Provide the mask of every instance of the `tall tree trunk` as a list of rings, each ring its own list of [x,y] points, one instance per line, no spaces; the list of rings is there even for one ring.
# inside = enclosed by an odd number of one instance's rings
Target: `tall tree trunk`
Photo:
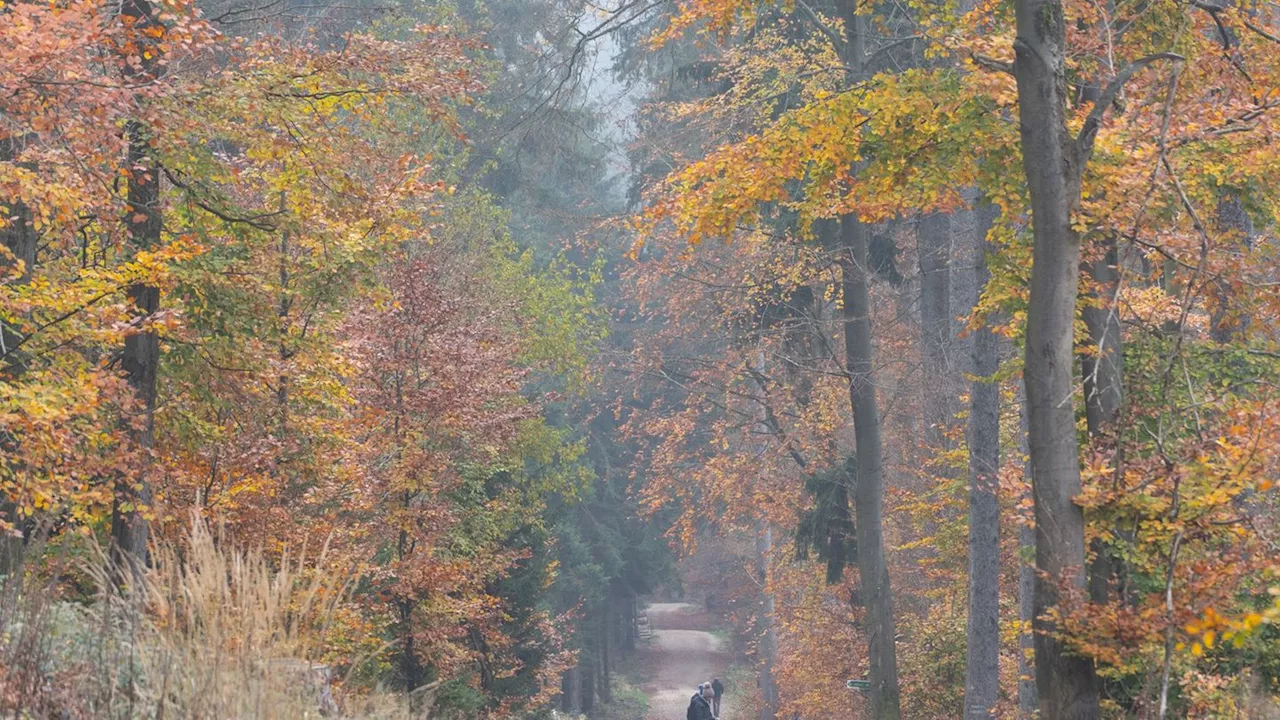
[[[636,596],[629,591],[624,600],[622,617],[623,631],[623,641],[622,645],[625,652],[629,654],[635,650],[635,643],[637,634],[636,621],[637,616],[636,601]]]
[[[599,674],[597,686],[601,701],[607,704],[613,702],[611,677],[613,660],[611,647],[612,643],[610,619],[611,615],[612,597],[609,597],[603,605],[600,618],[598,646],[599,658],[598,668]]]
[[[579,673],[581,686],[580,693],[580,712],[590,715],[594,708],[595,699],[596,661],[594,657],[589,659],[585,667],[579,665]]]
[[[882,535],[883,511],[883,484],[882,447],[872,361],[873,353],[867,273],[867,230],[854,215],[841,217],[841,238],[839,260],[842,275],[843,323],[850,398],[853,413],[857,464],[857,477],[854,492],[855,527],[861,593],[867,609],[868,654],[870,670],[870,705],[872,717],[881,720],[900,718],[900,710],[892,594]]]
[[[937,452],[948,450],[947,431],[955,415],[955,374],[948,357],[952,339],[951,274],[951,215],[932,212],[922,217],[917,224],[917,238],[920,278],[920,327],[924,377],[930,379],[923,383],[925,439],[930,450]]]
[[[1071,218],[1080,201],[1082,154],[1066,127],[1065,24],[1061,0],[1015,0],[1017,36],[1014,46],[1024,168],[1031,197],[1034,245],[1024,373],[1030,416],[1029,440],[1036,522],[1037,591],[1035,595],[1036,671],[1042,717],[1062,720],[1099,718],[1099,699],[1093,662],[1068,653],[1044,614],[1059,603],[1058,583],[1067,582],[1083,590],[1086,582],[1083,510],[1075,501],[1081,485],[1075,421],[1073,354],[1075,309],[1078,293],[1080,246]]]
[[[161,231],[159,166],[150,152],[150,132],[141,121],[133,120],[126,125],[128,186],[125,223],[130,247],[135,252],[147,250],[159,244]],[[111,531],[113,557],[119,565],[140,573],[146,562],[149,525],[146,514],[153,499],[145,459],[136,477],[125,477],[116,488]],[[134,444],[146,453],[154,446],[154,413],[157,397],[157,373],[159,361],[158,335],[153,330],[139,330],[127,336],[121,359],[122,368],[136,401],[135,409],[143,415],[129,426]],[[148,31],[163,28],[148,0],[124,0],[120,7],[120,14],[141,38],[150,38]],[[146,82],[156,77],[160,50],[154,38],[138,42],[138,65],[127,65],[126,78],[132,82]],[[128,288],[128,295],[134,307],[134,322],[142,324],[159,309],[160,291],[156,286],[135,284]]]
[[[883,542],[883,477],[881,432],[873,369],[873,345],[870,319],[868,230],[854,214],[841,216],[836,256],[841,270],[842,316],[851,409],[853,413],[857,475],[853,496],[860,593],[865,603],[870,687],[868,704],[874,720],[895,720],[901,717],[892,593]],[[845,0],[837,5],[846,34],[843,52],[848,83],[863,81],[866,70],[866,30],[868,18],[858,12],[856,0]]]
[[[128,124],[128,156],[130,172],[127,217],[129,239],[135,251],[148,249],[159,243],[160,228],[158,168],[149,155],[146,129],[137,121]],[[148,463],[144,460],[136,477],[125,478],[117,487],[112,517],[112,544],[116,561],[137,571],[146,564],[149,524],[145,514],[152,501],[150,482],[146,476]],[[157,396],[157,373],[159,358],[158,336],[153,330],[139,330],[126,337],[121,364],[136,401],[135,410],[143,415],[130,425],[134,445],[146,452],[154,446],[154,413]],[[159,309],[159,288],[144,284],[129,286],[128,295],[134,307],[134,322],[143,323]]]
[[[1095,289],[1094,302],[1082,309],[1082,315],[1089,333],[1090,349],[1081,358],[1087,421],[1091,436],[1101,436],[1110,430],[1117,418],[1123,396],[1123,353],[1117,296],[1119,288],[1118,253],[1116,238],[1112,236],[1105,240],[1103,257],[1088,263],[1086,267]]]
[[[562,711],[574,715],[580,714],[582,708],[581,683],[581,676],[580,667],[576,665],[566,671],[562,679]]]
[[[992,378],[998,370],[998,339],[991,329],[991,318],[973,333],[972,346],[973,381],[971,385],[968,433],[970,482],[969,499],[969,594],[965,699],[965,720],[993,718],[999,690],[999,505],[997,493],[1000,460],[999,445],[999,385]],[[993,207],[983,203],[974,214],[978,250],[975,260],[975,283],[980,293],[990,278],[985,258],[990,249],[986,236],[994,218]]]
[[[772,527],[768,521],[761,521],[756,540],[757,562],[757,571],[761,588],[759,618],[760,623],[759,642],[760,665],[759,674],[759,684],[762,702],[759,716],[760,720],[775,720],[779,701],[779,696],[775,673],[777,662],[778,644],[774,618],[776,609],[774,595],[767,589],[768,575],[768,566],[773,548]]]
[[[4,223],[0,230],[0,241],[10,255],[0,259],[0,275],[7,275],[13,271],[16,263],[21,262],[24,268],[14,284],[27,284],[31,279],[36,257],[37,239],[29,207],[19,198],[2,198],[0,202],[0,214]],[[18,505],[7,501],[0,505],[0,520],[13,526],[0,540],[0,577],[10,577],[22,568],[29,524],[18,516]],[[18,349],[24,337],[10,324],[18,322],[18,318],[0,316],[0,380],[18,383],[27,369],[25,353]],[[3,462],[11,465],[22,462],[14,439],[8,432],[0,432],[0,454],[5,458]],[[0,139],[0,163],[13,163],[18,155],[17,139],[10,136]]]
[[[1116,237],[1110,236],[1104,240],[1103,256],[1085,264],[1093,287],[1091,301],[1082,311],[1090,340],[1088,351],[1080,355],[1089,437],[1093,443],[1103,445],[1112,440],[1123,397],[1123,350],[1117,293],[1119,289],[1118,252]],[[1092,558],[1089,570],[1090,598],[1097,603],[1107,603],[1111,597],[1113,583],[1119,570],[1107,544],[1098,538],[1091,543]],[[1113,470],[1119,462],[1118,450],[1114,450],[1111,462]]]

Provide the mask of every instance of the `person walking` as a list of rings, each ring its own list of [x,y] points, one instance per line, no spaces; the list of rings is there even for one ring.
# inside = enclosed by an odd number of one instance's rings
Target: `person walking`
[[[721,712],[721,700],[724,693],[725,687],[722,681],[718,678],[713,678],[711,685],[713,695],[712,702],[713,715],[718,719]]]
[[[700,683],[696,693],[692,696],[685,720],[717,720],[712,710],[711,701],[713,694],[711,683]]]

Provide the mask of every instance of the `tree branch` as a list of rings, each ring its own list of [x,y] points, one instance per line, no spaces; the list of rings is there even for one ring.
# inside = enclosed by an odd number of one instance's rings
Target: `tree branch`
[[[821,18],[812,7],[803,0],[796,0],[796,7],[802,10],[811,23],[830,41],[839,56],[844,57],[845,41],[844,37],[837,31],[825,22]]]
[[[969,57],[974,63],[974,64],[984,69],[1009,75],[1014,76],[1015,72],[1013,63],[999,60],[978,54],[974,54]]]
[[[1127,82],[1141,69],[1159,60],[1171,60],[1180,64],[1186,59],[1182,56],[1168,51],[1146,56],[1130,63],[1105,88],[1087,117],[1076,139],[1076,146],[1082,160],[1087,160],[1092,152],[1096,136],[1106,111]]]
[[[189,184],[178,179],[168,168],[162,167],[162,171],[168,180],[176,187],[185,191],[193,203],[202,209],[227,223],[236,224],[244,224],[259,230],[268,231],[276,231],[276,226],[264,220],[281,215],[281,211],[265,213],[249,216],[238,216],[229,214],[210,205],[196,196],[194,188]]]
[[[1255,33],[1268,40],[1275,43],[1280,44],[1280,37],[1272,34],[1255,25],[1246,18],[1242,18],[1242,22],[1245,27]]]

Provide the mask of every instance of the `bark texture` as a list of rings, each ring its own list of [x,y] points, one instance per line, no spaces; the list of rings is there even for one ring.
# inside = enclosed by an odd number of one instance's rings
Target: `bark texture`
[[[972,374],[968,434],[970,483],[969,502],[969,594],[965,696],[965,720],[993,718],[999,690],[999,504],[997,494],[1000,458],[999,445],[999,386],[992,378],[999,368],[998,339],[991,329],[991,320],[987,318],[972,336]],[[981,205],[975,213],[975,233],[978,243],[974,273],[976,287],[982,290],[990,279],[985,257],[990,249],[985,239],[995,214],[990,205]]]
[[[925,440],[929,447],[938,450],[948,450],[946,431],[955,416],[956,376],[948,355],[952,342],[953,314],[951,304],[951,215],[933,212],[921,218],[917,226],[917,238],[920,278],[920,328],[925,382],[920,384],[924,388]]]
[[[867,268],[867,229],[855,216],[841,218],[841,244],[839,259],[842,274],[843,324],[851,406],[853,411],[857,465],[857,479],[854,491],[855,524],[860,588],[867,610],[866,626],[871,687],[869,697],[870,715],[878,720],[895,719],[901,717],[896,658],[893,600],[882,535],[883,507],[882,443],[872,361],[873,353]]]
[[[1035,628],[1036,672],[1041,716],[1058,720],[1090,719],[1100,717],[1096,673],[1091,661],[1068,653],[1044,614],[1058,604],[1061,583],[1085,589],[1084,513],[1075,500],[1081,486],[1074,402],[1074,320],[1079,288],[1080,243],[1070,218],[1080,202],[1081,166],[1084,154],[1066,128],[1068,90],[1065,74],[1065,24],[1061,0],[1015,0],[1017,36],[1014,46],[1024,168],[1031,197],[1034,244],[1024,374],[1030,417],[1029,441],[1036,526],[1036,564],[1039,574],[1035,596]]]

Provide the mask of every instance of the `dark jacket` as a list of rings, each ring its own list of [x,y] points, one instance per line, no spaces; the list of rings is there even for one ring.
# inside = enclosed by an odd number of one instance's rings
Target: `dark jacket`
[[[719,697],[723,695],[725,688],[723,684],[719,679],[712,680],[712,687],[714,696]]]
[[[687,720],[714,720],[714,716],[709,702],[699,694],[694,695],[691,700],[686,716]]]

